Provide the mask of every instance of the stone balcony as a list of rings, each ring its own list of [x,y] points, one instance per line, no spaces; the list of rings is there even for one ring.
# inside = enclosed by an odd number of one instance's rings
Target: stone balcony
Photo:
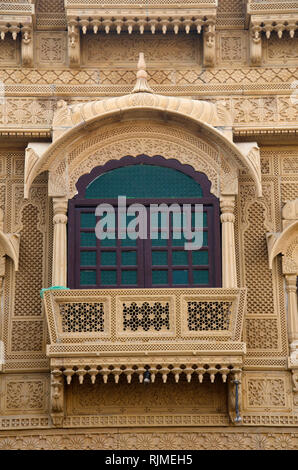
[[[199,385],[226,383],[230,419],[234,422],[240,422],[239,413],[241,405],[238,399],[238,387],[241,382],[241,372],[244,355],[246,351],[245,344],[241,340],[243,319],[245,313],[246,289],[228,289],[224,288],[204,289],[171,289],[48,290],[44,292],[44,302],[50,336],[50,343],[47,348],[51,369],[51,417],[55,426],[65,425],[66,394],[65,385],[81,384],[85,382],[98,386],[110,387],[113,382],[121,388],[124,381],[133,387],[136,381],[142,383],[147,374],[151,383],[157,382],[162,383],[195,382]]]
[[[61,370],[69,383],[73,375],[77,374],[82,383],[87,373],[95,381],[97,374],[101,375],[105,383],[111,373],[118,381],[120,373],[126,375],[128,382],[134,373],[139,375],[141,382],[145,369],[150,369],[153,380],[156,374],[161,373],[165,382],[168,373],[173,372],[177,382],[181,373],[187,373],[190,381],[192,375],[197,375],[200,381],[205,373],[209,374],[212,382],[216,373],[221,374],[224,379],[233,368],[241,368],[245,345],[241,340],[242,326],[245,309],[246,289],[129,289],[123,290],[111,289],[109,290],[53,290],[44,292],[44,301],[51,341],[47,348],[47,354],[51,361],[51,370]]]

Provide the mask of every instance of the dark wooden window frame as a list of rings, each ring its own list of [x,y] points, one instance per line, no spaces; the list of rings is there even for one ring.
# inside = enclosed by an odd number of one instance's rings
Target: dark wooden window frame
[[[149,157],[145,155],[140,155],[136,157],[127,156],[117,160],[109,161],[104,165],[96,167],[89,173],[80,177],[76,186],[79,193],[69,202],[68,215],[68,287],[73,288],[80,288],[80,250],[80,242],[77,237],[80,232],[80,218],[77,213],[84,212],[91,208],[96,208],[99,203],[105,202],[116,206],[118,201],[114,199],[85,199],[85,191],[88,185],[99,176],[109,171],[125,166],[143,164],[168,167],[180,171],[189,176],[199,183],[202,189],[203,198],[156,199],[150,198],[146,199],[140,198],[127,200],[128,205],[135,203],[140,203],[144,205],[165,203],[169,205],[175,203],[193,204],[200,203],[204,205],[204,209],[213,214],[208,219],[208,231],[211,237],[208,244],[209,262],[208,268],[210,273],[209,284],[199,287],[221,287],[221,239],[219,201],[210,191],[211,183],[205,174],[197,172],[190,165],[182,164],[174,159],[166,159],[161,156]],[[107,288],[124,288],[131,289],[152,287],[157,288],[173,287],[186,288],[195,286],[188,284],[172,285],[171,259],[168,260],[168,266],[158,266],[154,269],[169,269],[169,285],[159,284],[152,285],[151,279],[152,275],[151,256],[148,240],[137,240],[137,250],[144,254],[138,260],[138,285],[121,284],[120,273],[121,267],[117,264],[117,285],[99,285],[99,269],[96,269],[97,283],[87,287],[88,289]],[[117,246],[109,249],[116,252],[117,259],[120,260],[119,243],[117,240]],[[154,247],[154,251],[162,251],[168,249],[165,247]],[[89,249],[91,251],[98,250],[98,239],[95,247]],[[178,265],[181,270],[189,268],[189,266]],[[133,267],[124,265],[123,268],[129,270]],[[188,257],[189,263],[192,251],[188,251]],[[103,270],[109,270],[109,266],[105,266]],[[84,269],[88,270],[90,267],[84,265]],[[122,251],[130,251],[130,248],[126,248]],[[169,250],[169,257],[171,257],[172,250]],[[171,249],[179,251],[180,247]],[[131,250],[136,250],[136,247],[131,247]],[[193,272],[190,268],[190,278]],[[88,252],[88,247],[83,249]],[[109,251],[108,247],[103,251]]]

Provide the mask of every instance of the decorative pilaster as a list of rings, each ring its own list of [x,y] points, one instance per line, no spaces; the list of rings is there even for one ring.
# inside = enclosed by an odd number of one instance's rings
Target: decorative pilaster
[[[235,243],[234,226],[235,218],[234,214],[235,200],[235,196],[231,195],[232,196],[222,196],[220,200],[221,213],[222,233],[222,287],[227,288],[236,288],[237,286],[236,257],[235,252]]]
[[[60,197],[62,198],[53,198],[53,203],[54,215],[53,219],[54,227],[53,259],[53,275],[52,282],[53,286],[66,286],[67,282],[67,236],[66,231],[67,217],[67,213],[68,199]]]
[[[288,297],[288,333],[290,346],[293,343],[298,346],[298,322],[297,299],[297,284],[296,286],[297,278],[297,274],[285,274],[286,286],[286,290]]]

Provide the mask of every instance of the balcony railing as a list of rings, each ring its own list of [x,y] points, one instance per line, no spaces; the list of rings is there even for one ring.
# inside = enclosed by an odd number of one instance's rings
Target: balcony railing
[[[161,373],[165,382],[168,373],[173,372],[178,382],[180,373],[187,373],[189,381],[194,371],[201,382],[204,373],[209,373],[212,382],[216,373],[220,373],[224,380],[230,371],[241,366],[246,344],[241,342],[242,326],[245,309],[246,289],[132,289],[122,290],[112,289],[110,290],[53,290],[45,292],[44,300],[51,341],[47,348],[47,353],[51,360],[52,369],[63,371],[69,383],[73,374],[78,374],[81,383],[87,373],[93,381],[98,373],[106,383],[109,374],[114,375],[116,382],[122,372],[130,382],[132,373],[138,374],[141,381],[145,369],[149,369],[154,378],[157,373]]]

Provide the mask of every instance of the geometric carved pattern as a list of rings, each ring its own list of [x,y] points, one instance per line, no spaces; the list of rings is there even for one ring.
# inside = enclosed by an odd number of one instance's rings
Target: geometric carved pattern
[[[264,224],[265,208],[257,202],[249,206],[247,217],[250,222],[249,228],[245,231],[244,236],[245,270],[245,284],[248,288],[247,297],[247,314],[256,314],[265,315],[274,313],[272,279],[272,273],[269,268],[267,258],[267,247],[265,234],[266,230]]]
[[[11,339],[11,352],[19,352],[34,351],[41,352],[43,348],[43,321],[22,321],[18,320],[12,322]]]
[[[130,35],[121,39],[121,47],[119,47],[119,41],[117,36],[113,35],[87,35],[83,37],[82,46],[82,59],[84,64],[88,66],[95,65],[109,65],[112,60],[125,66],[130,62],[133,66],[137,61],[139,51],[143,51],[145,55],[147,63],[151,66],[155,63],[172,64],[173,61],[187,64],[191,63],[195,65],[198,59],[197,55],[199,50],[198,43],[199,39],[194,35],[182,37],[165,35],[165,36],[158,37],[146,33],[143,35]],[[162,69],[160,72],[160,79],[162,74]]]
[[[17,52],[19,45],[18,41],[14,41],[13,39],[8,37],[5,41],[0,41],[0,60],[2,65],[17,65],[18,57]]]
[[[40,316],[42,312],[42,306],[39,291],[43,286],[43,235],[37,227],[39,220],[39,210],[30,204],[23,209],[22,216],[22,220],[23,228],[21,232],[20,257],[20,261],[19,270],[16,274],[16,282],[15,305],[14,316]]]
[[[298,180],[294,181],[291,181],[287,182],[283,180],[281,184],[281,190],[282,200],[283,204],[284,202],[296,199],[298,196]]]
[[[259,350],[277,349],[279,344],[278,337],[278,332],[277,323],[276,319],[254,319],[250,318],[246,320],[246,337],[247,345],[249,349],[261,349]]]
[[[62,331],[67,333],[68,332],[74,333],[79,332],[104,332],[104,303],[63,303],[59,305],[60,310],[60,314],[62,318]]]
[[[137,331],[139,328],[145,331],[149,331],[151,329],[159,331],[164,327],[169,330],[170,329],[169,318],[169,303],[154,302],[154,303],[145,302],[139,305],[135,302],[133,302],[129,305],[123,303],[123,330],[126,331],[126,330]]]
[[[229,329],[229,324],[231,312],[232,302],[188,302],[188,326],[190,331],[213,331],[215,330],[224,331]]]

